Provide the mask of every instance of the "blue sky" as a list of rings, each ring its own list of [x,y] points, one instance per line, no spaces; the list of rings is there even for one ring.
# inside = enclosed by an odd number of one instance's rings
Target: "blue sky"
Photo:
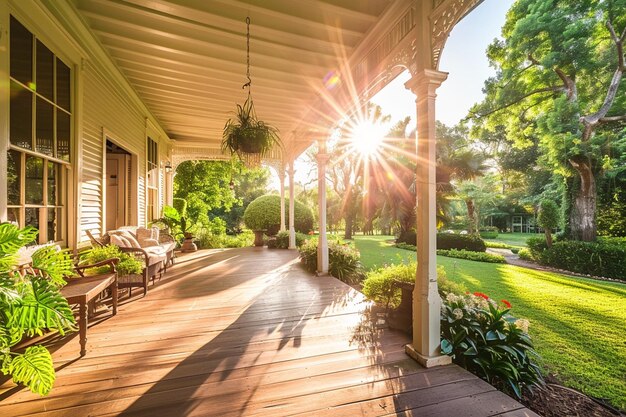
[[[486,0],[460,22],[453,30],[441,56],[440,71],[450,72],[448,78],[438,90],[437,105],[437,119],[449,125],[454,125],[467,115],[467,112],[472,105],[482,99],[482,88],[486,79],[495,74],[495,70],[489,67],[485,51],[494,38],[499,37],[506,13],[515,0]],[[397,78],[377,94],[371,101],[381,106],[384,113],[392,116],[392,123],[407,116],[412,116],[413,123],[409,125],[409,130],[415,126],[415,96],[403,86],[410,76],[407,72]],[[314,174],[313,167],[302,156],[296,163],[296,182],[307,183]],[[271,188],[279,189],[278,175],[272,169]]]
[[[482,98],[482,88],[485,80],[495,74],[495,70],[489,67],[485,51],[494,38],[499,37],[506,13],[515,0],[485,0],[453,29],[444,49],[439,70],[450,73],[448,78],[438,90],[436,118],[448,125],[454,125],[467,115],[468,109]],[[371,100],[382,107],[384,112],[391,115],[393,120],[399,120],[409,115],[415,120],[415,97],[411,92],[405,89],[403,84],[410,78],[409,73],[404,73],[386,87]]]

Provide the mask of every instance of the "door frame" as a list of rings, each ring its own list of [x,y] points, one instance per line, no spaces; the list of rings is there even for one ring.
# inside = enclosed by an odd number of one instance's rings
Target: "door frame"
[[[130,207],[130,211],[128,214],[129,225],[137,225],[138,221],[138,179],[139,175],[138,168],[138,155],[129,149],[124,145],[124,141],[121,140],[110,131],[103,126],[102,139],[102,167],[101,188],[102,192],[101,211],[101,234],[106,233],[106,182],[107,178],[106,167],[107,150],[106,143],[108,140],[123,149],[130,154],[131,172],[130,184],[135,184],[129,189]]]

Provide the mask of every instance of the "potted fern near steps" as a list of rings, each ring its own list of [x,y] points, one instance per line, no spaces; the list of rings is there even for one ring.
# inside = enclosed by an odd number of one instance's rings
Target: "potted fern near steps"
[[[275,146],[282,146],[279,136],[278,129],[267,123],[258,119],[255,110],[253,101],[251,95],[251,89],[252,81],[250,77],[250,18],[246,17],[247,31],[247,75],[248,82],[243,85],[243,89],[248,89],[248,97],[243,105],[237,104],[237,109],[234,118],[230,118],[226,123],[223,131],[222,150],[224,152],[228,151],[232,154],[237,154],[244,163],[249,166],[259,166],[262,157],[266,156]]]

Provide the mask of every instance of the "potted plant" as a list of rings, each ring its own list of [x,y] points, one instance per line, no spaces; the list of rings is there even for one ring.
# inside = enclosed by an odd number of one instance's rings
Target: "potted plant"
[[[38,234],[37,228],[29,227],[21,229],[12,224],[4,223],[0,225],[0,335],[0,372],[11,377],[15,383],[21,383],[40,395],[47,395],[52,388],[55,377],[55,371],[50,353],[43,344],[36,343],[29,346],[24,350],[11,350],[26,336],[42,335],[46,330],[57,330],[61,336],[67,331],[75,331],[75,322],[72,310],[59,290],[66,284],[64,278],[73,275],[73,263],[67,251],[59,251],[53,246],[45,246],[33,252],[31,257],[32,270],[25,270],[23,274],[16,272],[22,263],[19,259],[23,247],[33,242]],[[34,275],[33,270],[41,272]]]
[[[194,236],[193,231],[195,223],[185,215],[184,207],[182,213],[174,207],[170,206],[163,206],[163,217],[157,220],[153,223],[159,223],[164,225],[168,228],[172,230],[174,237],[183,236],[183,241],[181,248],[183,252],[193,252],[197,250],[197,247],[193,241]]]
[[[262,121],[257,119],[252,99],[248,97],[243,106],[238,104],[235,116],[227,121],[224,128],[222,146],[222,151],[228,151],[241,157],[244,154],[257,154],[264,157],[274,146],[281,146],[281,142],[278,135],[278,130],[274,127]]]

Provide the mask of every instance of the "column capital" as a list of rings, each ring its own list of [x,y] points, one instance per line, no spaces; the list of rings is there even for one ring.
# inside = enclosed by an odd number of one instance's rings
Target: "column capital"
[[[404,84],[406,88],[410,90],[419,97],[425,95],[423,94],[433,95],[438,87],[447,79],[449,73],[440,71],[428,69],[424,69],[409,80]]]
[[[316,155],[316,159],[318,163],[319,164],[326,164],[330,158],[331,155],[326,153],[319,153]]]

